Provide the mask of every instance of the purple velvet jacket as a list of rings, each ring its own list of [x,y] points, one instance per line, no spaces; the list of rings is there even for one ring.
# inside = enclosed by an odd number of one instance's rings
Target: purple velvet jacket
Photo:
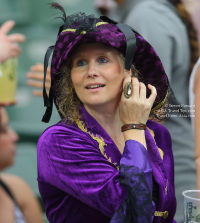
[[[89,115],[83,107],[82,112],[83,118],[75,124],[71,125],[63,123],[59,123],[45,130],[38,142],[37,152],[38,166],[38,182],[39,188],[46,211],[47,217],[50,223],[121,223],[125,222],[144,223],[172,223],[176,208],[176,201],[174,191],[174,169],[173,156],[171,148],[171,139],[169,133],[166,128],[159,124],[152,121],[147,122],[148,129],[145,131],[146,136],[147,150],[139,142],[132,140],[127,141],[122,156],[115,144],[110,137],[94,118]],[[156,208],[152,198],[152,176],[158,185],[159,191],[159,202]],[[164,154],[163,159],[160,157]]]

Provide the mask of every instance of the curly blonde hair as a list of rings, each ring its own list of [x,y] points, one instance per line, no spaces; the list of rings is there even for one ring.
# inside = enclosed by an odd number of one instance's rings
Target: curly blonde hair
[[[63,118],[67,118],[68,121],[70,121],[74,122],[81,117],[80,114],[79,109],[82,104],[75,91],[71,78],[71,67],[72,61],[70,58],[68,61],[63,67],[60,74],[61,76],[60,81],[55,85],[56,91],[56,103],[58,107],[58,111],[59,111]],[[137,77],[138,79],[138,72],[134,65],[131,66],[132,77]],[[125,60],[124,56],[120,53],[121,62],[122,60],[122,64],[124,67]],[[57,88],[58,89],[60,90],[58,92]]]

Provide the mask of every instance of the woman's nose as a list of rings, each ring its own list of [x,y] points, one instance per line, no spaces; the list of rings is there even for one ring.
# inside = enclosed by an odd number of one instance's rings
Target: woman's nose
[[[94,77],[98,76],[98,70],[94,62],[90,62],[88,65],[88,77]]]

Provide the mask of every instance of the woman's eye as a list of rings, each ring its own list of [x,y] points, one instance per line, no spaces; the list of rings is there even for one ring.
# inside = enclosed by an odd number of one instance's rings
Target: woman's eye
[[[100,58],[99,61],[101,63],[107,63],[109,61],[105,58]]]
[[[78,63],[78,66],[83,66],[87,63],[84,61],[78,61],[77,65]]]

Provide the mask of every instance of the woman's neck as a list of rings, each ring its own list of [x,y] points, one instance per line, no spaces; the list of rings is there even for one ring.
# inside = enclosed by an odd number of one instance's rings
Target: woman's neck
[[[119,108],[117,107],[109,108],[111,107],[107,108],[105,106],[101,106],[97,107],[98,106],[93,107],[85,105],[84,106],[87,111],[92,117],[96,119],[96,120],[104,129],[112,139],[115,143],[119,149],[121,152],[121,150],[124,145],[124,139],[123,134],[121,131],[121,127],[122,125],[119,114]]]

